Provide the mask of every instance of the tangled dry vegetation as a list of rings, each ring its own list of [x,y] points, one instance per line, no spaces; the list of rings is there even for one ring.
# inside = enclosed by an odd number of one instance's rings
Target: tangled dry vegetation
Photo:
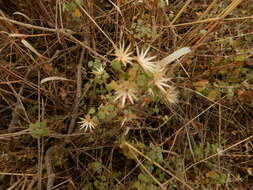
[[[148,190],[169,189],[252,189],[252,140],[253,76],[252,63],[253,47],[253,4],[252,0],[184,0],[92,0],[0,0],[0,144],[0,189],[50,190],[55,189],[83,190],[128,189]]]

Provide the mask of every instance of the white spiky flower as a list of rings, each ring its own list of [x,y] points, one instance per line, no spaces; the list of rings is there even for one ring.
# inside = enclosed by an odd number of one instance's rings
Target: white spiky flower
[[[150,48],[148,48],[144,51],[142,48],[141,53],[138,48],[137,46],[137,55],[136,60],[145,71],[148,72],[154,73],[158,71],[159,69],[159,68],[155,63],[155,62],[151,60],[153,60],[157,57],[156,56],[148,57],[147,54]]]
[[[103,66],[101,64],[99,68],[95,68],[93,72],[95,75],[100,76],[104,74],[105,72],[105,70]]]
[[[131,48],[130,44],[127,48],[125,48],[125,44],[123,40],[123,43],[119,45],[119,49],[118,47],[115,47],[115,51],[113,55],[116,56],[116,60],[120,62],[125,66],[128,64],[126,63],[132,64],[133,57],[131,57],[132,52],[130,50],[130,46]]]
[[[163,92],[166,93],[166,89],[169,89],[173,87],[167,83],[171,81],[171,78],[167,78],[163,76],[163,74],[159,72],[160,73],[155,73],[153,76],[153,82],[155,86]]]
[[[176,104],[178,101],[178,93],[175,89],[175,88],[172,87],[166,91],[165,97],[167,101],[171,104]]]
[[[114,101],[121,100],[121,107],[124,107],[125,103],[126,103],[127,99],[133,104],[134,104],[134,100],[137,100],[137,98],[135,94],[137,92],[130,86],[133,86],[129,83],[131,82],[125,81],[121,83],[116,90],[115,95],[116,93],[116,96],[114,100]]]
[[[84,132],[89,131],[91,132],[94,128],[95,130],[96,124],[92,119],[90,116],[91,115],[87,115],[86,117],[85,115],[85,118],[80,117],[79,119],[81,120],[78,122],[76,122],[80,124],[80,129],[83,130],[84,128]]]

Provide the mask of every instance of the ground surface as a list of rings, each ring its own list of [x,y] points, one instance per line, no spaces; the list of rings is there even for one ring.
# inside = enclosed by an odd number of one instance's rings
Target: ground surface
[[[253,0],[186,0],[167,0],[126,1],[86,0],[33,0],[0,0],[0,189],[40,189],[85,189],[137,189],[142,190],[177,189],[251,189],[253,182],[252,138],[253,78]]]

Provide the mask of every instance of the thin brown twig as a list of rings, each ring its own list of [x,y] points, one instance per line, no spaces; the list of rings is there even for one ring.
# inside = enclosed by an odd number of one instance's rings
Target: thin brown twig
[[[176,21],[182,14],[186,9],[188,5],[193,1],[191,0],[187,0],[184,4],[184,6],[183,6],[175,17],[170,24],[171,25],[175,23]]]
[[[106,58],[95,51],[93,49],[83,42],[80,41],[73,36],[72,33],[74,33],[74,32],[68,29],[56,29],[43,27],[34,25],[21,22],[11,19],[10,19],[6,17],[0,16],[0,20],[8,22],[22,26],[29,28],[40,30],[44,31],[51,32],[58,34],[61,34],[82,47],[83,47],[89,51],[96,56],[102,59],[102,60],[109,61]]]
[[[55,179],[55,174],[53,170],[52,163],[52,153],[56,147],[57,146],[59,145],[55,145],[55,146],[50,147],[47,151],[45,158],[45,162],[48,176],[47,186],[47,190],[52,190],[53,188],[54,183]]]
[[[81,53],[81,54],[77,68],[76,85],[76,94],[74,106],[72,115],[68,131],[68,134],[71,134],[73,131],[76,120],[78,116],[78,110],[81,98],[82,79],[82,75],[81,71],[82,67],[82,61],[83,63],[85,49],[83,47]]]
[[[0,69],[11,75],[16,78],[20,80],[27,85],[37,90],[39,87],[40,89],[40,87],[33,83],[29,81],[28,81],[21,76],[7,68],[3,66],[5,64],[1,62],[0,63]],[[43,92],[47,92],[46,90],[41,88],[40,90]]]
[[[38,175],[36,174],[26,173],[22,173],[8,172],[0,172],[0,175],[4,175],[15,176],[33,176],[31,177]]]
[[[213,17],[215,18],[211,18],[200,20],[195,21],[191,22],[183,23],[175,24],[161,27],[164,28],[170,28],[177,27],[188,26],[200,24],[207,23],[220,20],[220,17]],[[237,21],[251,19],[253,18],[253,16],[248,16],[244,17],[230,18],[224,19],[222,22],[221,20],[221,24],[223,22],[229,21],[227,22],[231,21],[229,22],[233,21]]]
[[[8,132],[14,132],[18,122],[19,116],[18,117],[19,110],[22,110],[25,116],[27,121],[29,122],[29,118],[27,113],[26,112],[25,108],[22,102],[20,97],[22,96],[23,92],[24,85],[23,83],[20,89],[18,94],[17,92],[16,92],[12,85],[13,84],[8,84],[8,85],[12,90],[15,96],[16,100],[15,106],[13,111],[12,112],[12,118],[8,128]]]

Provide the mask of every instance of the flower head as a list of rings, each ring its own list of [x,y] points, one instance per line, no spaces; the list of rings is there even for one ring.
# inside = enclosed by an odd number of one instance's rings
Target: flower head
[[[176,90],[172,87],[173,88],[171,88],[166,91],[166,95],[165,96],[166,100],[171,104],[176,104],[178,101],[178,94]]]
[[[142,48],[141,53],[137,47],[137,55],[136,59],[137,61],[143,69],[147,72],[149,71],[149,72],[153,73],[158,71],[159,69],[159,68],[152,60],[156,58],[156,56],[148,57],[147,58],[147,54],[149,50],[149,48],[148,48],[144,51]]]
[[[122,44],[120,44],[119,48],[117,47],[115,47],[115,53],[112,55],[116,56],[116,60],[122,63],[123,63],[124,67],[125,65],[126,67],[127,63],[132,64],[133,57],[131,57],[132,52],[128,51],[130,50],[130,44],[126,49],[125,46],[124,40]]]
[[[124,107],[125,104],[127,99],[129,99],[129,101],[133,104],[134,104],[134,100],[137,100],[137,98],[135,94],[135,91],[131,86],[130,82],[126,81],[124,81],[124,82],[120,84],[116,90],[115,95],[116,93],[116,96],[114,100],[115,101],[119,100],[120,98],[121,100],[121,107]]]
[[[93,71],[93,75],[94,74],[98,76],[100,76],[104,74],[105,72],[105,70],[103,66],[101,64],[99,68],[95,68]]]
[[[157,88],[161,90],[162,92],[166,93],[166,88],[167,88],[171,89],[172,87],[171,85],[167,84],[170,80],[171,82],[171,78],[167,78],[163,77],[163,74],[161,73],[155,73],[153,76],[153,82]]]
[[[85,118],[80,117],[79,119],[81,120],[78,122],[76,122],[80,124],[80,129],[82,130],[83,128],[85,133],[87,130],[92,131],[96,126],[95,122],[91,120],[93,119],[89,116],[91,115],[87,115],[86,117],[85,115]]]

